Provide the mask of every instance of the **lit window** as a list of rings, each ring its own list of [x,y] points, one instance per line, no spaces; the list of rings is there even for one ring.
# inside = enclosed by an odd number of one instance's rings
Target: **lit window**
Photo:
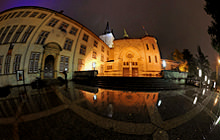
[[[68,27],[70,25],[64,22],[60,25],[59,29],[64,32],[66,32],[66,31]]]
[[[47,16],[46,15],[46,14],[43,13],[39,15],[38,18],[42,19]]]
[[[108,70],[112,69],[112,65],[108,66],[107,65],[107,70]]]
[[[68,72],[68,65],[69,57],[63,56],[61,56],[60,63],[60,72],[66,71],[67,70]]]
[[[24,12],[25,11],[20,11],[16,16],[15,18],[17,18],[21,16]]]
[[[21,25],[17,30],[13,37],[11,42],[17,42],[18,39],[20,35],[26,26],[27,25]]]
[[[94,41],[94,47],[96,47],[97,49],[98,43],[97,41],[96,41]]]
[[[5,74],[9,74],[10,68],[11,55],[7,55],[6,57],[5,64],[5,73],[4,71]]]
[[[101,54],[101,61],[104,62],[104,56],[105,55]]]
[[[19,25],[14,25],[11,29],[6,37],[6,40],[5,38],[4,43],[9,43],[10,40],[12,35],[18,26]]]
[[[109,55],[109,50],[107,50],[107,55]]]
[[[21,55],[15,55],[13,67],[13,73],[16,73],[17,69],[18,71],[20,66]]]
[[[71,51],[72,46],[73,42],[73,40],[67,38],[64,45],[64,49]]]
[[[42,31],[39,36],[36,42],[36,44],[44,44],[45,41],[49,34],[50,33],[46,31]]]
[[[34,12],[28,17],[36,17],[37,16],[39,12]]]
[[[36,27],[34,26],[29,26],[25,32],[21,40],[22,43],[25,43],[34,29]]]
[[[83,40],[87,42],[89,37],[88,35],[84,34],[83,39]]]
[[[84,60],[82,59],[78,59],[78,71],[81,71],[83,68],[84,64]]]
[[[3,33],[2,34],[0,38],[0,43],[2,43],[2,42],[5,37],[11,26],[7,26]]]
[[[85,45],[81,45],[80,48],[80,54],[85,55],[86,53],[86,46]]]
[[[3,61],[3,56],[0,56],[0,75],[2,73],[2,69]]]
[[[149,63],[151,63],[151,58],[152,57],[148,56],[149,60]]]
[[[96,55],[97,55],[96,51],[93,51],[92,58],[96,59]]]
[[[32,11],[27,11],[21,16],[23,17],[27,17],[31,12]]]
[[[157,56],[155,56],[155,63],[159,62],[157,60]]]
[[[104,52],[104,46],[102,46],[101,49],[102,52]]]
[[[40,53],[36,52],[32,52],[31,55],[29,63],[29,73],[37,73],[38,71],[38,64],[40,56]]]
[[[51,19],[47,25],[53,27],[56,25],[59,20],[52,18],[54,19]]]
[[[77,28],[73,27],[72,27],[69,33],[75,35],[76,35],[76,34],[78,30]]]

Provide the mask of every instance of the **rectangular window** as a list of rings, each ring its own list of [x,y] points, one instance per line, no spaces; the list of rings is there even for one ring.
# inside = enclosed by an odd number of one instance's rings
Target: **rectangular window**
[[[34,30],[35,26],[29,26],[26,30],[21,40],[22,43],[26,43],[26,42],[28,39],[32,31]]]
[[[149,63],[151,63],[151,58],[152,57],[148,56],[149,60]]]
[[[96,41],[94,41],[94,47],[98,48],[96,47],[98,47],[98,42]]]
[[[112,65],[108,65],[110,66],[107,66],[107,70],[108,70],[112,69]]]
[[[1,35],[4,29],[4,28],[3,26],[0,30],[0,35]]]
[[[72,46],[73,42],[73,40],[67,38],[64,45],[64,49],[71,51]]]
[[[81,71],[83,68],[84,64],[84,60],[82,59],[78,59],[78,71]]]
[[[11,55],[7,55],[6,57],[5,64],[5,73],[4,71],[5,74],[9,74],[10,68]]]
[[[50,33],[46,31],[42,31],[39,36],[36,42],[36,44],[44,44],[45,41],[49,34]]]
[[[1,44],[6,35],[9,30],[11,26],[7,26],[3,33],[2,34],[0,38],[0,44]]]
[[[109,50],[107,50],[107,54],[109,57]]]
[[[47,25],[53,27],[56,25],[59,20],[52,18],[54,19],[51,19]]]
[[[10,17],[11,18],[13,18],[17,13],[18,12],[14,12]]]
[[[83,40],[87,42],[89,37],[88,35],[84,34],[83,39]]]
[[[32,11],[27,11],[21,16],[23,17],[27,17],[31,12]]]
[[[101,61],[104,62],[104,56],[105,55],[101,54]]]
[[[157,56],[155,56],[155,63],[159,62],[157,60]]]
[[[12,13],[9,13],[5,18],[5,20],[9,18]]]
[[[68,65],[69,57],[63,56],[61,56],[60,63],[60,72],[67,71],[68,71]]]
[[[18,39],[20,35],[26,26],[27,25],[21,25],[17,30],[13,37],[11,42],[14,42],[12,43],[17,42]]]
[[[155,51],[155,47],[154,44],[152,44],[152,47]]]
[[[77,28],[73,27],[72,27],[69,33],[75,35],[76,35],[76,34],[78,30]]]
[[[18,26],[19,25],[14,25],[9,32],[4,41],[5,45],[7,42],[8,44],[10,40],[12,35]]]
[[[101,49],[102,52],[104,52],[104,46],[102,46]]]
[[[148,44],[146,44],[147,50],[149,50],[149,48]]]
[[[3,56],[0,56],[0,75],[2,73],[2,69],[3,61]]]
[[[39,15],[38,18],[42,19],[46,17],[46,14],[43,13]]]
[[[28,17],[36,17],[37,16],[39,12],[34,12]]]
[[[64,32],[66,32],[66,31],[68,27],[70,25],[64,22],[60,25],[59,29]]]
[[[20,67],[21,55],[15,55],[13,66],[13,73],[16,73],[17,69],[18,71]]]
[[[96,55],[97,55],[96,51],[93,51],[92,58],[96,59]]]
[[[80,48],[80,54],[85,55],[86,53],[86,46],[85,45],[81,45]]]
[[[25,11],[20,11],[16,16],[15,18],[17,18],[21,16],[24,12]]]
[[[38,71],[38,64],[40,56],[40,53],[38,52],[32,52],[31,55],[29,63],[29,73],[37,73]]]

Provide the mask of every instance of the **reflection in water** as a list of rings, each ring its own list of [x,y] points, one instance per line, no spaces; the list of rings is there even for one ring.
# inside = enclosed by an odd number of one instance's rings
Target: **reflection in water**
[[[187,131],[192,124],[192,132],[203,130],[203,127],[195,128],[195,123],[193,120],[207,121],[206,124],[216,126],[218,125],[220,120],[219,113],[219,95],[205,89],[193,88],[178,91],[174,90],[154,92],[135,92],[103,89],[73,84],[74,85],[69,85],[69,90],[64,90],[66,86],[53,86],[41,89],[31,89],[31,87],[26,88],[27,93],[16,87],[16,88],[11,89],[11,93],[8,97],[0,99],[0,126],[1,128],[7,125],[14,126],[12,127],[14,138],[19,137],[19,126],[30,122],[41,123],[44,118],[49,125],[55,123],[48,118],[55,116],[56,120],[66,120],[63,118],[56,118],[60,112],[62,114],[70,111],[74,112],[79,117],[93,124],[102,128],[120,133],[140,135],[149,135],[154,138],[160,137],[162,139],[170,139],[167,137],[173,137],[171,132],[176,131],[181,127],[186,127],[182,131]],[[72,116],[65,115],[68,123],[71,122]],[[189,134],[183,137],[186,139],[192,139]],[[197,137],[193,139],[200,139],[200,136]],[[63,122],[58,125],[63,126]]]

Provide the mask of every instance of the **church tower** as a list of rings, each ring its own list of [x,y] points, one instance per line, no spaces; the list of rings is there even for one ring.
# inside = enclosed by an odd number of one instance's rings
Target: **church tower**
[[[109,48],[113,48],[113,43],[114,39],[115,39],[113,34],[109,26],[109,22],[107,22],[106,28],[103,34],[98,37],[103,40],[109,47]]]

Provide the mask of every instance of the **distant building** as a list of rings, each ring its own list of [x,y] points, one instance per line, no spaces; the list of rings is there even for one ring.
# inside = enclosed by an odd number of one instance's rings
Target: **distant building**
[[[156,38],[148,35],[138,39],[129,38],[126,32],[123,39],[115,39],[108,23],[103,34],[99,37],[92,32],[87,28],[81,24],[69,17],[64,15],[60,12],[54,11],[46,8],[30,6],[25,7],[19,7],[6,10],[0,13],[0,86],[13,85],[18,85],[23,84],[23,81],[17,81],[16,72],[18,70],[23,70],[23,72],[25,83],[30,83],[36,79],[36,77],[41,77],[42,79],[51,78],[55,79],[59,77],[64,77],[63,71],[67,71],[67,79],[72,79],[75,71],[98,70],[98,76],[133,76],[156,77],[161,77],[160,73],[162,69],[160,52],[158,47]],[[20,79],[21,72],[18,79]]]

